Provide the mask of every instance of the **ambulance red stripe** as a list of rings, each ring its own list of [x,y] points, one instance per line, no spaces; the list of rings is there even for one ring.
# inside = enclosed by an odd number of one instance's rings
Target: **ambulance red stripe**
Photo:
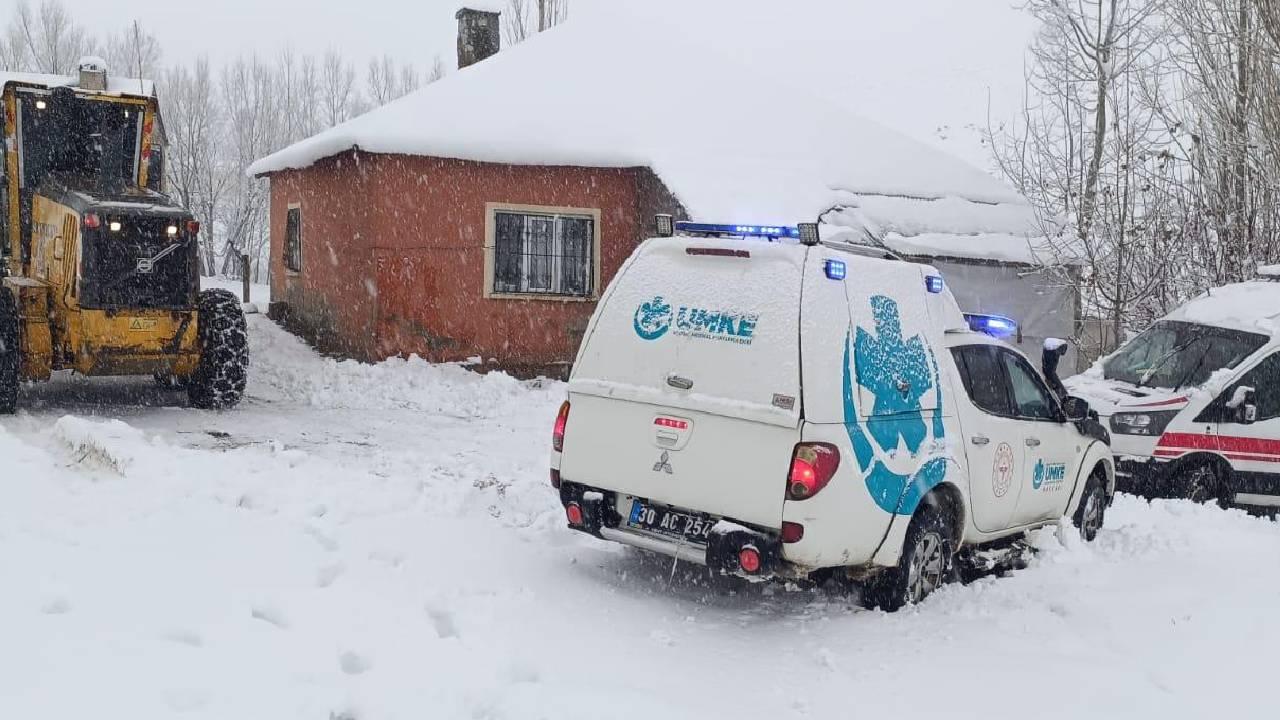
[[[1154,454],[1160,457],[1175,457],[1194,451],[1211,451],[1221,453],[1232,459],[1265,462],[1280,462],[1280,440],[1183,433],[1167,433],[1162,437]]]

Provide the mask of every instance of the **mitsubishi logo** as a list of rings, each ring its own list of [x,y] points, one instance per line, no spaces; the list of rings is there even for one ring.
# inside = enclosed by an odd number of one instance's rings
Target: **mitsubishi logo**
[[[675,473],[670,462],[670,455],[668,451],[664,451],[658,461],[653,468],[653,472],[663,472],[669,475]]]

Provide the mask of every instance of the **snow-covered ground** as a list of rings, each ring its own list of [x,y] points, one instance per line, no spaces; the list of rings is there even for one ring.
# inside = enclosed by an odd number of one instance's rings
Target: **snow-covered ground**
[[[140,381],[60,381],[23,391],[24,413],[0,423],[0,716],[19,718],[389,719],[394,718],[778,718],[782,717],[1115,718],[1275,717],[1272,693],[1280,634],[1280,524],[1189,504],[1119,499],[1096,545],[1045,532],[1031,569],[946,589],[920,607],[894,615],[863,611],[839,593],[706,581],[700,573],[566,531],[546,474],[550,425],[564,388],[404,360],[369,366],[324,360],[260,315],[250,318],[253,361],[249,398],[241,408],[221,415],[186,409],[184,399]]]

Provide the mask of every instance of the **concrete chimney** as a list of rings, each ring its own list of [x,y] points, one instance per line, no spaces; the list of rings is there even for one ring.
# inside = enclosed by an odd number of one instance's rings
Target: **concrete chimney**
[[[85,90],[103,92],[107,91],[107,66],[106,61],[99,57],[93,56],[87,56],[80,59],[78,64],[79,74],[78,86]]]
[[[491,57],[500,50],[500,10],[490,8],[484,10],[484,6],[495,6],[495,3],[478,3],[482,8],[466,6],[460,9],[455,16],[459,22],[457,46],[459,69],[463,69]]]

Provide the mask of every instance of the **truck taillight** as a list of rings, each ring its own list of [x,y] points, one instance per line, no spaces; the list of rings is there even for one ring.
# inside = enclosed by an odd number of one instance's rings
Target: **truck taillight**
[[[553,431],[553,448],[555,452],[562,452],[563,450],[565,433],[570,409],[570,404],[567,400],[561,406],[556,419]]]
[[[839,467],[840,461],[840,451],[833,445],[826,443],[801,443],[796,446],[793,454],[788,482],[787,494],[789,499],[795,501],[805,500],[814,496],[829,484]]]
[[[101,217],[95,213],[86,213],[83,218],[84,227],[90,229],[96,229],[101,227]]]
[[[199,234],[201,225],[198,221],[193,220],[189,220],[186,224],[188,235],[195,236]]]

